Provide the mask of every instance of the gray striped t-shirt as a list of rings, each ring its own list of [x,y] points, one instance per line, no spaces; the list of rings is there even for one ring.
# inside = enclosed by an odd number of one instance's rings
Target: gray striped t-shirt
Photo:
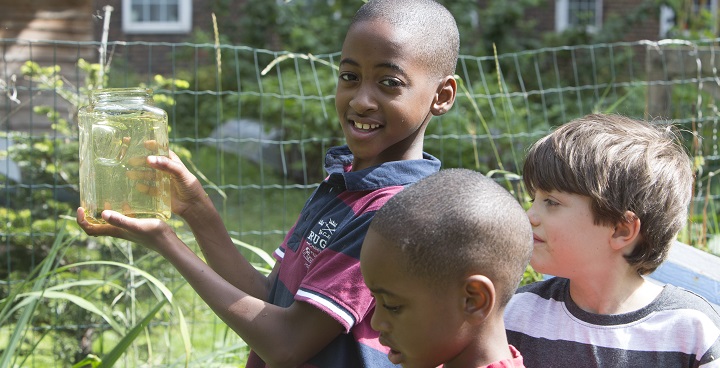
[[[691,367],[720,368],[720,312],[704,298],[687,290],[667,284],[654,301],[645,307],[633,312],[615,315],[602,315],[589,313],[579,308],[569,296],[569,280],[556,277],[548,280],[534,283],[520,288],[505,309],[505,323],[509,342],[521,352],[527,368],[636,367]]]

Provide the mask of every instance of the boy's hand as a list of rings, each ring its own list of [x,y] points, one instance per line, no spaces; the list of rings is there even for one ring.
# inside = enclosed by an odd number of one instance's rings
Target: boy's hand
[[[125,216],[118,212],[110,210],[104,210],[101,217],[108,223],[104,224],[91,224],[85,218],[84,208],[80,207],[77,211],[77,222],[80,226],[88,235],[95,236],[108,236],[128,240],[145,246],[158,252],[162,253],[162,249],[158,248],[159,246],[170,243],[163,241],[163,238],[174,233],[167,223],[159,219],[138,219]]]
[[[171,179],[171,208],[172,212],[182,217],[188,209],[195,205],[199,205],[207,195],[198,179],[189,171],[179,158],[173,151],[169,151],[169,158],[164,156],[148,156],[147,161],[148,165],[153,168],[167,173]]]

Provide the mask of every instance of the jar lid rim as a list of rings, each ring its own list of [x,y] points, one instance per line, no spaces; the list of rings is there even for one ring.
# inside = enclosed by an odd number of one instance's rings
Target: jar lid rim
[[[152,88],[134,87],[128,87],[126,88],[106,88],[94,90],[91,93],[94,95],[109,94],[141,94],[152,95],[153,91]]]

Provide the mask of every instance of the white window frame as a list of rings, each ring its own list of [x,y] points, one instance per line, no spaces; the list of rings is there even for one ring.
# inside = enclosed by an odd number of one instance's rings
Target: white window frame
[[[560,32],[564,31],[570,27],[569,20],[570,19],[569,12],[569,0],[555,0],[555,28],[556,32]],[[602,25],[602,0],[595,0],[595,25],[588,25],[586,31],[591,33],[599,30]]]
[[[122,0],[122,24],[123,32],[128,33],[141,33],[162,34],[187,33],[191,31],[192,27],[192,0],[178,0],[179,10],[179,20],[174,22],[162,21],[149,22],[147,21],[134,21],[131,16],[132,12],[132,4],[133,0]]]

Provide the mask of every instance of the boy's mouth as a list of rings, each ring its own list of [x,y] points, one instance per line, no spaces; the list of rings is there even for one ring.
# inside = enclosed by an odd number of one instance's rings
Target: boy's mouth
[[[402,353],[392,348],[390,344],[382,334],[379,338],[379,340],[380,344],[389,348],[388,357],[389,360],[394,364],[400,364],[402,361],[402,357],[403,359]]]
[[[402,362],[403,357],[401,353],[395,350],[391,349],[388,354],[388,359],[391,363],[396,364],[401,364]]]
[[[355,121],[350,120],[350,122],[356,129],[366,131],[371,131],[380,128],[380,124],[374,124],[362,123]]]

